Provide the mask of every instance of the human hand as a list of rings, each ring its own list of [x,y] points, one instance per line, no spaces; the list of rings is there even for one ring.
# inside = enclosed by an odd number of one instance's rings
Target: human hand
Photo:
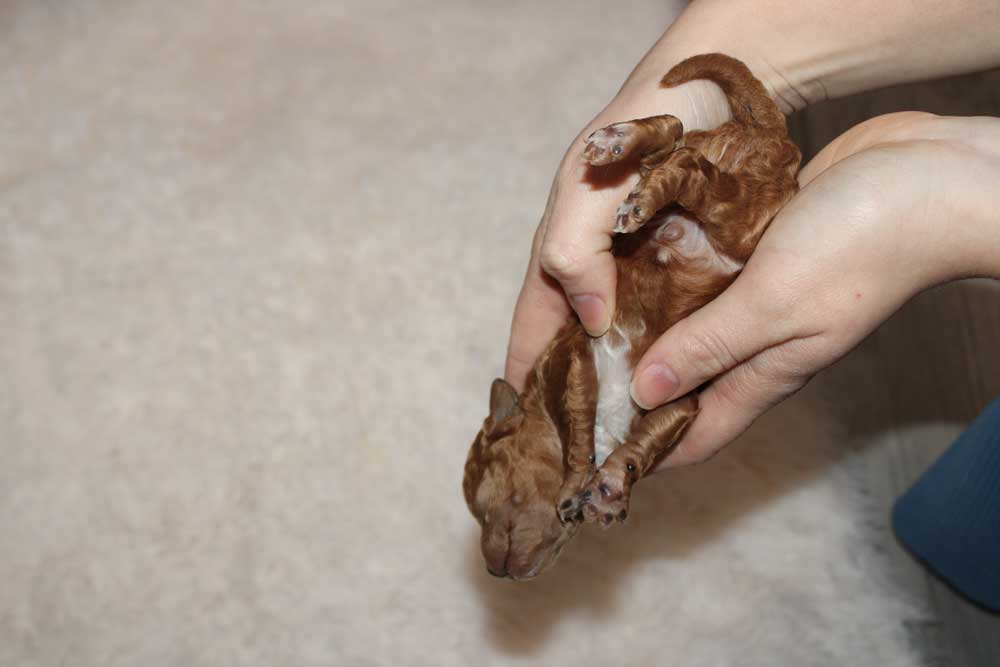
[[[1000,118],[942,118],[918,112],[883,116],[855,127],[830,144],[800,174],[801,191],[776,217],[740,276],[722,295],[666,332],[640,360],[633,378],[632,394],[638,404],[652,408],[712,380],[700,396],[701,412],[678,447],[664,461],[663,468],[704,461],[741,433],[761,414],[803,386],[815,373],[842,357],[914,294],[940,282],[974,275],[1000,277],[1000,195],[994,187],[1000,179]]]
[[[694,81],[669,89],[661,89],[640,67],[612,103],[577,136],[567,151],[554,179],[547,206],[535,235],[525,280],[515,309],[505,374],[507,380],[520,390],[529,369],[574,309],[590,335],[600,335],[609,328],[615,305],[616,268],[610,249],[617,208],[637,181],[637,174],[608,166],[597,170],[589,168],[581,158],[586,138],[595,130],[617,122],[661,114],[666,110],[680,119],[686,129],[713,128],[730,118],[728,103],[720,89],[708,81]]]
[[[641,61],[611,104],[581,132],[568,150],[557,173],[543,218],[533,241],[531,258],[512,324],[505,377],[520,390],[528,371],[572,310],[566,296],[576,297],[575,310],[590,333],[602,333],[614,311],[615,273],[609,251],[615,209],[634,181],[595,184],[584,179],[580,158],[584,140],[593,130],[615,122],[665,113],[677,115],[687,129],[711,129],[729,117],[722,93],[710,83],[697,81],[675,89],[658,89],[657,81],[670,67],[692,54],[721,51],[742,60],[765,85],[786,113],[820,100],[894,84],[992,68],[1000,64],[1000,42],[994,38],[998,5],[990,0],[949,3],[920,0],[903,7],[865,0],[844,0],[789,4],[775,0],[700,0],[689,5]],[[936,34],[935,44],[927,45],[926,34]]]

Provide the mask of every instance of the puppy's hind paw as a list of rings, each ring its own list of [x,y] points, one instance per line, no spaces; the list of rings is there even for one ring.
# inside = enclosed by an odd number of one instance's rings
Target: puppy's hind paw
[[[600,476],[578,495],[583,504],[583,519],[588,523],[598,523],[606,528],[616,521],[624,522],[628,515],[628,507],[629,495],[621,486],[610,479],[602,479]]]
[[[613,232],[623,234],[635,232],[643,226],[650,216],[646,208],[636,201],[630,196],[619,206],[616,212],[616,222]]]
[[[601,166],[625,159],[632,151],[638,143],[638,138],[635,126],[629,121],[612,125],[594,132],[587,138],[583,156],[584,160],[594,166]]]

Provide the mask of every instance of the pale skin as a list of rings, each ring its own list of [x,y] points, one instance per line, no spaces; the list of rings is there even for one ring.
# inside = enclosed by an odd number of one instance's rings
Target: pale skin
[[[800,174],[801,191],[777,216],[739,278],[718,299],[667,331],[637,364],[631,394],[641,406],[655,408],[713,379],[701,396],[701,413],[675,451],[663,463],[668,467],[704,461],[745,430],[755,418],[802,386],[818,371],[840,358],[913,295],[935,284],[970,276],[1000,277],[1000,123],[996,118],[942,118],[914,112],[883,116],[857,126],[827,146]],[[746,62],[788,112],[822,99],[898,83],[1000,66],[1000,2],[973,0],[950,3],[915,1],[785,3],[754,0],[705,0],[691,4],[636,68],[617,96],[580,134],[567,151],[534,240],[529,266],[513,320],[505,377],[519,390],[534,360],[574,309],[591,335],[604,333],[614,310],[614,264],[609,252],[617,207],[633,183],[605,187],[584,181],[581,154],[584,139],[595,129],[618,121],[668,112],[679,117],[687,129],[711,128],[729,117],[724,97],[712,84],[697,81],[668,91],[656,88],[656,81],[675,63],[693,53],[721,50]]]

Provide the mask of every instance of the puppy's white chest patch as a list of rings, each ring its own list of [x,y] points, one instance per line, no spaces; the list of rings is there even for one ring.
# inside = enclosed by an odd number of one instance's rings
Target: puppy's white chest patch
[[[627,439],[633,419],[638,413],[638,408],[632,400],[629,391],[629,386],[633,369],[629,364],[628,353],[631,347],[626,337],[621,335],[621,331],[614,331],[619,335],[613,336],[616,342],[612,343],[612,332],[591,341],[591,345],[598,379],[598,394],[594,434],[595,438],[595,453],[596,465],[600,466],[617,446]]]

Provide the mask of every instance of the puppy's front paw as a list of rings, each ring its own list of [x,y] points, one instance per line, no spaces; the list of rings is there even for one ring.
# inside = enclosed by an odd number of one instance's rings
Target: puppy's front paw
[[[624,522],[628,515],[630,489],[619,476],[610,474],[600,469],[589,485],[577,496],[582,506],[583,520],[589,523],[598,523],[606,527],[615,521]]]
[[[584,521],[583,504],[579,494],[575,494],[560,502],[557,509],[560,520],[563,524],[574,523],[581,523]]]
[[[583,154],[583,159],[593,166],[601,166],[625,159],[631,153],[638,143],[638,130],[632,122],[621,122],[596,131],[589,136]]]
[[[593,473],[592,467],[584,471],[578,471],[568,474],[557,497],[557,512],[562,523],[583,523],[582,503],[579,497],[580,490],[587,484]]]
[[[616,233],[631,233],[637,231],[650,218],[652,214],[644,204],[636,192],[632,192],[618,208],[616,214],[616,224],[613,231]]]

